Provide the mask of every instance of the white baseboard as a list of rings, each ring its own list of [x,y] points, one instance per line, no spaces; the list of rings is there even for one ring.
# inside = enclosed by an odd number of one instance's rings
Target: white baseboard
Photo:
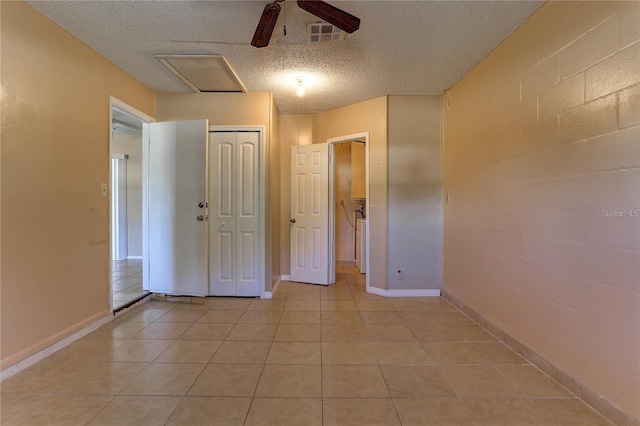
[[[271,293],[273,297],[274,293],[275,295],[277,291],[281,282],[281,281],[280,277],[276,282],[274,286],[272,288]]]
[[[390,290],[382,289],[375,287],[369,287],[366,291],[370,293],[385,297],[439,297],[441,294],[440,289],[417,289],[395,290]]]
[[[271,291],[263,291],[260,297],[262,299],[269,300],[273,298],[273,296],[276,292],[280,284],[281,280],[282,279],[278,278],[275,283],[272,287]]]
[[[127,256],[127,260],[141,260],[144,258],[141,256]]]
[[[367,290],[369,293],[385,297],[441,297],[441,289],[419,289],[393,290],[382,289],[375,287],[369,287]],[[288,275],[282,275],[281,278],[282,281],[290,281],[292,276]],[[274,294],[277,286],[272,290]]]
[[[47,341],[53,340],[55,342],[41,350],[19,361],[0,371],[0,382],[20,372],[51,355],[113,320],[115,316],[111,313],[101,317],[68,336],[56,341],[59,335],[64,335],[64,331],[51,337]]]

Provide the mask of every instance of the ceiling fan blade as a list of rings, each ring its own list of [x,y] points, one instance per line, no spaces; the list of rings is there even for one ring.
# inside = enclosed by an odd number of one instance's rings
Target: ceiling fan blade
[[[281,8],[279,4],[275,3],[271,3],[266,6],[259,21],[250,45],[260,48],[268,45],[277,21]]]
[[[358,29],[360,24],[360,19],[325,2],[317,0],[297,0],[298,6],[308,12],[339,28],[348,33],[352,33]]]

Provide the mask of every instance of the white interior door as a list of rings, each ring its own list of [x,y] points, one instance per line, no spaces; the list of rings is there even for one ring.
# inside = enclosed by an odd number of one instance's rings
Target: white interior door
[[[213,132],[211,138],[210,167],[210,233],[211,249],[210,253],[211,287],[210,294],[220,296],[260,296],[260,290],[260,205],[259,201],[260,191],[259,182],[260,140],[258,132]]]
[[[329,222],[329,207],[328,203],[329,193],[329,169],[328,144],[313,144],[293,147],[291,153],[291,281],[328,285],[329,281],[329,266],[328,262],[329,244],[328,226]]]
[[[207,295],[208,285],[207,227],[206,214],[207,190],[207,154],[208,120],[195,120],[193,121],[153,123],[149,124],[148,135],[148,225],[149,269],[150,273],[149,286],[150,292],[203,296]]]

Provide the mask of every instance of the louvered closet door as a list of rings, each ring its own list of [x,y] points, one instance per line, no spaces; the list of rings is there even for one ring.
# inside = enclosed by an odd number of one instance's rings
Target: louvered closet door
[[[209,181],[210,201],[210,262],[211,294],[218,296],[260,296],[259,277],[260,273],[259,196],[259,134],[255,132],[215,132],[211,134]]]

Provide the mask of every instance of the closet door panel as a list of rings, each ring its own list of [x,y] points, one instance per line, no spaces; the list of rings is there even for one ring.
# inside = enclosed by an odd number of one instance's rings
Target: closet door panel
[[[235,133],[212,133],[210,140],[210,168],[209,179],[210,203],[209,207],[210,215],[210,240],[211,244],[210,259],[210,294],[216,296],[236,296],[237,264],[237,235],[236,218],[237,212],[236,187],[236,150]]]
[[[258,296],[260,292],[259,268],[260,262],[260,245],[259,220],[260,216],[259,205],[260,184],[259,179],[259,134],[255,132],[238,132],[237,137],[238,156],[237,167],[237,197],[238,203],[237,232],[238,237],[237,254],[237,296]]]
[[[217,148],[217,153],[218,157],[216,162],[217,168],[213,174],[217,174],[217,188],[216,192],[217,198],[215,199],[216,203],[218,217],[231,218],[234,214],[234,196],[234,191],[233,160],[235,147],[227,142],[223,142]],[[216,183],[212,181],[212,185]]]

